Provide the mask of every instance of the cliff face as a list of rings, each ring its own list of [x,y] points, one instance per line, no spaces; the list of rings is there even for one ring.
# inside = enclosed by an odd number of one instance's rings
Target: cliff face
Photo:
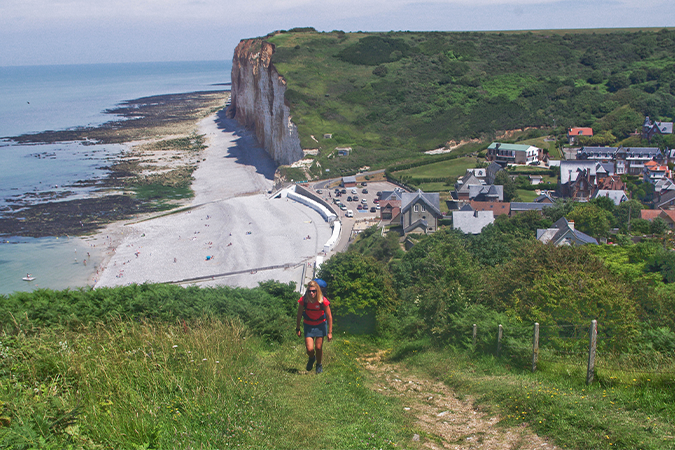
[[[229,115],[248,128],[253,129],[259,142],[278,164],[289,165],[303,157],[296,126],[292,123],[289,106],[285,102],[286,81],[278,73],[271,62],[274,46],[260,39],[242,40],[235,49],[232,68],[232,76],[231,103]]]

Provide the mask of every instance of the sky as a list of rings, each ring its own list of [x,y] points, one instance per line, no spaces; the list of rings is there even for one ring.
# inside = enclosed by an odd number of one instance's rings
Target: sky
[[[230,60],[234,49],[241,39],[266,35],[271,31],[310,26],[320,31],[473,31],[599,28],[675,27],[675,9],[671,1],[599,0],[567,1],[542,0],[165,0],[0,0],[0,66],[168,61]]]

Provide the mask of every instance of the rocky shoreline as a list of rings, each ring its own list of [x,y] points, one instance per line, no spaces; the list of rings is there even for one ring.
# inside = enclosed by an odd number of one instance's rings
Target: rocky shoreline
[[[85,144],[125,144],[130,148],[107,167],[108,173],[104,180],[78,180],[78,188],[87,183],[95,189],[94,194],[88,198],[67,199],[67,194],[43,192],[36,196],[13,202],[4,208],[6,212],[0,214],[0,235],[36,237],[89,234],[114,221],[124,220],[139,214],[164,210],[190,196],[191,175],[197,164],[204,139],[197,133],[199,121],[223,108],[229,98],[229,91],[208,91],[154,96],[124,102],[106,113],[119,117],[96,127],[84,127],[17,136],[9,139],[20,144],[44,144],[79,141]]]

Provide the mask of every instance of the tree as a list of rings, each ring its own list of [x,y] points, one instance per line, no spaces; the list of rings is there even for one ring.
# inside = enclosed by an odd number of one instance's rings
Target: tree
[[[652,272],[660,272],[663,278],[664,283],[675,283],[675,252],[662,249],[659,249],[654,256],[653,256],[647,261],[646,270]]]
[[[559,198],[555,200],[555,203],[550,206],[543,209],[543,213],[545,217],[549,219],[553,224],[557,221],[562,217],[567,216],[574,209],[577,204],[574,200],[567,198]]]
[[[475,302],[480,285],[480,269],[476,261],[466,248],[467,244],[463,235],[457,231],[441,229],[432,235],[421,238],[405,255],[399,262],[392,267],[398,292],[401,300],[399,316],[405,319],[400,328],[406,335],[417,335],[421,333],[428,333],[440,337],[447,336],[450,318],[468,304]]]
[[[606,269],[601,259],[594,256],[588,247],[550,246],[535,241],[522,246],[517,256],[502,266],[497,267],[486,277],[481,303],[493,310],[507,312],[513,317],[525,322],[538,322],[548,325],[564,325],[569,328],[549,328],[551,333],[569,334],[572,328],[581,334],[585,331],[591,319],[602,320],[605,330],[611,330],[609,342],[619,346],[626,343],[625,337],[635,330],[635,322],[637,315],[637,306],[630,294],[630,287]],[[567,345],[563,340],[558,345]]]
[[[656,235],[663,235],[667,230],[668,232],[669,227],[667,223],[664,219],[660,217],[656,217],[651,221],[650,228],[650,233]]]
[[[350,313],[363,314],[366,309],[373,307],[385,309],[392,308],[395,300],[391,277],[385,269],[384,265],[379,263],[372,257],[362,255],[354,251],[339,253],[322,264],[318,276],[327,282],[330,293],[330,300],[335,310],[341,313]]]
[[[593,204],[611,213],[613,213],[615,206],[614,201],[608,197],[603,196],[599,196],[594,199],[592,199],[589,203]]]
[[[567,219],[575,222],[575,228],[587,234],[594,236],[606,236],[610,228],[612,217],[611,213],[601,208],[595,204],[587,203],[578,206],[571,212],[567,215]]]
[[[517,199],[516,184],[507,172],[502,170],[498,172],[495,178],[494,185],[503,185],[503,193],[505,202],[509,202],[513,201]]]
[[[621,74],[615,74],[609,77],[607,84],[608,90],[611,92],[615,92],[621,89],[626,88],[630,86],[630,82],[626,76]]]
[[[640,218],[640,212],[644,207],[639,201],[633,199],[623,202],[615,208],[614,213],[616,220],[616,222],[621,229],[625,230],[629,230],[629,220],[631,222],[637,218]]]
[[[591,76],[587,79],[588,83],[596,85],[602,83],[604,79],[602,72],[599,70],[594,70],[591,74]]]

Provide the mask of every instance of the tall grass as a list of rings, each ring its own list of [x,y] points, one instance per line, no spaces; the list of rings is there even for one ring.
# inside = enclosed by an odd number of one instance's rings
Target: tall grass
[[[354,358],[364,346],[344,340],[326,345],[325,373],[320,376],[303,371],[306,358],[302,341],[297,340],[280,345],[252,336],[241,322],[203,317],[186,322],[120,321],[83,327],[77,330],[47,328],[35,333],[2,336],[2,357],[0,361],[0,398],[4,427],[0,427],[0,448],[162,449],[215,448],[391,448],[403,439],[409,439],[411,431],[395,400],[379,396],[366,387],[364,374]]]
[[[530,366],[507,356],[501,358],[491,354],[449,348],[439,349],[424,341],[397,344],[391,359],[404,362],[412,368],[442,380],[462,395],[471,396],[492,414],[500,415],[500,426],[530,426],[536,433],[552,438],[561,448],[594,449],[675,449],[675,417],[672,362],[669,371],[658,373],[645,373],[629,372],[605,358],[597,368],[595,382],[589,386],[585,384],[586,367],[583,358],[560,356],[547,358],[539,363],[536,373],[530,373]]]

